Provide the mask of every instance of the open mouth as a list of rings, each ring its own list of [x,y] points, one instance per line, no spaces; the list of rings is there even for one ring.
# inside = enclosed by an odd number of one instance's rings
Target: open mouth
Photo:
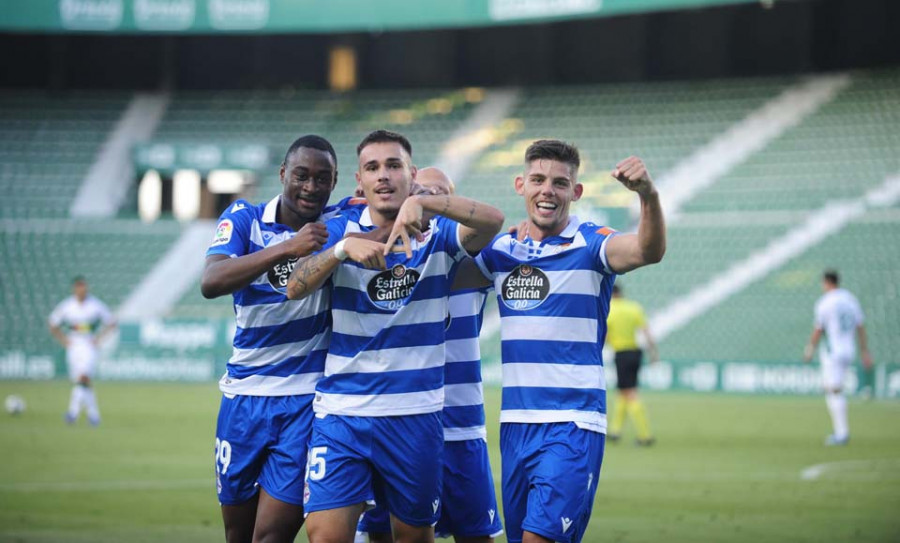
[[[557,210],[558,206],[557,204],[550,202],[537,202],[535,206],[539,214],[544,215],[551,215]]]

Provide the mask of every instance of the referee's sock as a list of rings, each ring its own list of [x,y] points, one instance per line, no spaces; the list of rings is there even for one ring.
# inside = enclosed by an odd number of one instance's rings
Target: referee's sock
[[[612,405],[612,411],[610,419],[610,424],[608,430],[608,435],[616,437],[620,436],[625,420],[627,412],[627,399],[621,396],[620,395]]]
[[[628,414],[633,420],[637,429],[638,439],[642,441],[646,441],[652,439],[652,436],[649,424],[643,404],[639,399],[635,398],[627,403]]]

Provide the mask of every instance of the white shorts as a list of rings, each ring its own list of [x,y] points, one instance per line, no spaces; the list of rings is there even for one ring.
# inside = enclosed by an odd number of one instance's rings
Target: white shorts
[[[823,385],[827,390],[843,389],[847,370],[852,364],[854,358],[843,356],[834,356],[830,354],[820,353],[820,358],[823,381]]]
[[[92,377],[95,369],[97,354],[97,349],[93,344],[84,342],[72,342],[67,350],[67,362],[70,379],[75,383],[83,376],[90,378]]]

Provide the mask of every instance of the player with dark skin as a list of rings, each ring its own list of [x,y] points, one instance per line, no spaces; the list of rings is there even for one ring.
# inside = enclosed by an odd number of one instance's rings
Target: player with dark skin
[[[249,285],[252,281],[278,264],[292,258],[303,257],[318,251],[327,240],[326,226],[316,222],[337,183],[337,171],[334,158],[326,151],[301,146],[289,154],[279,170],[283,190],[275,220],[297,230],[297,234],[288,240],[253,253],[236,258],[220,255],[212,255],[207,258],[201,282],[201,292],[207,299],[230,294]],[[227,542],[293,542],[304,521],[303,507],[277,500],[260,487],[259,493],[247,502],[237,505],[222,505],[222,512]]]

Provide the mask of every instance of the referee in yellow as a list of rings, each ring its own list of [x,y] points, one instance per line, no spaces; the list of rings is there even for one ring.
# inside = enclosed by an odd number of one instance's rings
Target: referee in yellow
[[[638,396],[638,373],[641,365],[643,354],[637,340],[637,331],[642,330],[650,356],[650,360],[654,363],[658,361],[658,351],[647,324],[643,309],[637,302],[623,298],[621,287],[614,285],[608,318],[606,342],[615,352],[615,363],[617,371],[617,385],[619,393],[611,413],[611,420],[608,430],[607,439],[611,442],[615,442],[620,438],[623,425],[627,417],[631,417],[635,424],[638,436],[636,444],[640,446],[651,446],[655,441],[650,430],[645,410]]]

